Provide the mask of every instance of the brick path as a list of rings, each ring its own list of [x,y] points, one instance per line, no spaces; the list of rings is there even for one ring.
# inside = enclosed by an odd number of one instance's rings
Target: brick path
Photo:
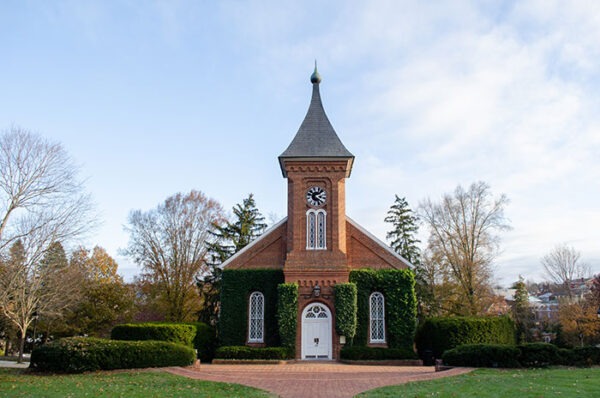
[[[441,372],[435,372],[433,367],[368,366],[331,363],[300,362],[274,365],[224,365],[202,364],[198,367],[180,368],[166,368],[165,370],[171,373],[195,379],[243,384],[272,392],[284,398],[324,397],[331,398],[339,398],[352,397],[358,393],[382,386],[406,383],[406,382],[427,380],[467,373],[473,369],[456,368]]]

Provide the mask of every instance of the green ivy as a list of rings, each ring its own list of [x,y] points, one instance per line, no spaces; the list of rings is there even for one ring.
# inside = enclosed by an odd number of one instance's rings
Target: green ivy
[[[270,346],[279,346],[280,342],[276,316],[277,302],[277,286],[284,282],[283,270],[265,269],[236,270],[224,269],[222,276],[220,317],[218,327],[218,333],[220,345],[233,346],[245,345],[247,341],[248,323],[248,299],[250,294],[255,291],[263,293],[265,300],[265,345]]]
[[[354,283],[341,283],[334,286],[336,317],[336,331],[338,335],[345,336],[351,342],[356,333],[357,321],[357,285]]]
[[[415,284],[414,274],[410,269],[394,270],[383,270],[361,269],[350,272],[349,280],[357,285],[357,327],[354,345],[366,346],[368,342],[369,312],[369,298],[372,293],[377,291],[382,293],[385,298],[386,339],[389,348],[401,348],[412,349],[416,326],[417,302],[414,288]]]
[[[282,346],[290,348],[294,348],[296,344],[297,325],[298,305],[298,285],[295,283],[286,283],[278,285],[278,300],[277,317]]]

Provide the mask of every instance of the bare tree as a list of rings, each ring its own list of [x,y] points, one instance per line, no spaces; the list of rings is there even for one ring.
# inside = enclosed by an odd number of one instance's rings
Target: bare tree
[[[581,253],[574,248],[569,246],[565,243],[558,245],[548,254],[543,257],[541,261],[547,276],[554,282],[564,287],[570,298],[574,295],[571,286],[571,282],[577,279],[589,277],[591,274],[590,267],[586,264],[580,261]]]
[[[450,284],[455,283],[458,293],[452,306],[459,314],[474,315],[485,312],[486,299],[491,299],[490,291],[492,274],[491,265],[499,249],[499,232],[510,228],[507,220],[504,215],[504,209],[509,201],[504,194],[496,198],[492,197],[489,185],[484,182],[475,182],[466,190],[459,185],[452,194],[445,194],[440,203],[435,203],[428,199],[421,203],[418,210],[419,217],[429,228],[428,250],[432,253],[431,258],[436,259],[436,264],[445,275],[446,281]]]
[[[166,309],[166,319],[174,321],[188,320],[199,308],[199,300],[195,280],[204,265],[207,254],[207,241],[211,241],[211,233],[215,225],[220,225],[224,219],[221,205],[197,190],[185,195],[179,193],[168,198],[155,209],[145,212],[138,210],[132,211],[129,216],[129,225],[127,229],[130,234],[130,239],[126,254],[143,267],[145,273],[142,277],[158,286],[162,294],[162,303]]]
[[[84,191],[82,182],[78,178],[78,169],[61,145],[47,141],[40,136],[18,128],[13,128],[0,135],[0,252],[4,258],[0,280],[0,309],[18,327],[22,340],[35,314],[60,311],[59,298],[67,294],[66,290],[52,288],[51,278],[63,278],[63,287],[68,277],[65,273],[53,273],[48,269],[39,268],[41,261],[53,243],[69,241],[90,229],[94,224],[93,207],[89,196]],[[22,252],[22,258],[18,261],[10,261],[9,249],[14,248]]]

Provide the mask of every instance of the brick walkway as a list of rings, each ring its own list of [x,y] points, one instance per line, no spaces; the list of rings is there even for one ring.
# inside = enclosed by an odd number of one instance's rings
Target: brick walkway
[[[436,373],[433,367],[368,366],[328,363],[301,362],[275,365],[224,365],[202,364],[198,367],[180,368],[166,368],[165,370],[171,373],[195,379],[243,384],[272,392],[284,398],[324,397],[331,398],[341,398],[352,397],[356,394],[382,386],[406,383],[412,381],[421,381],[467,373],[472,369],[458,368]]]

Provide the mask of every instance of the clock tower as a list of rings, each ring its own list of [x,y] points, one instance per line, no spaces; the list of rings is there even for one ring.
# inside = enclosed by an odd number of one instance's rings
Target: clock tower
[[[347,282],[349,273],[346,228],[345,201],[345,181],[350,175],[354,158],[340,140],[328,119],[322,104],[319,88],[321,78],[316,68],[311,76],[312,96],[309,108],[303,122],[288,148],[278,157],[283,175],[288,181],[288,215],[286,245],[287,253],[284,269],[286,281],[302,283],[305,279],[316,280],[328,279],[338,282]]]

